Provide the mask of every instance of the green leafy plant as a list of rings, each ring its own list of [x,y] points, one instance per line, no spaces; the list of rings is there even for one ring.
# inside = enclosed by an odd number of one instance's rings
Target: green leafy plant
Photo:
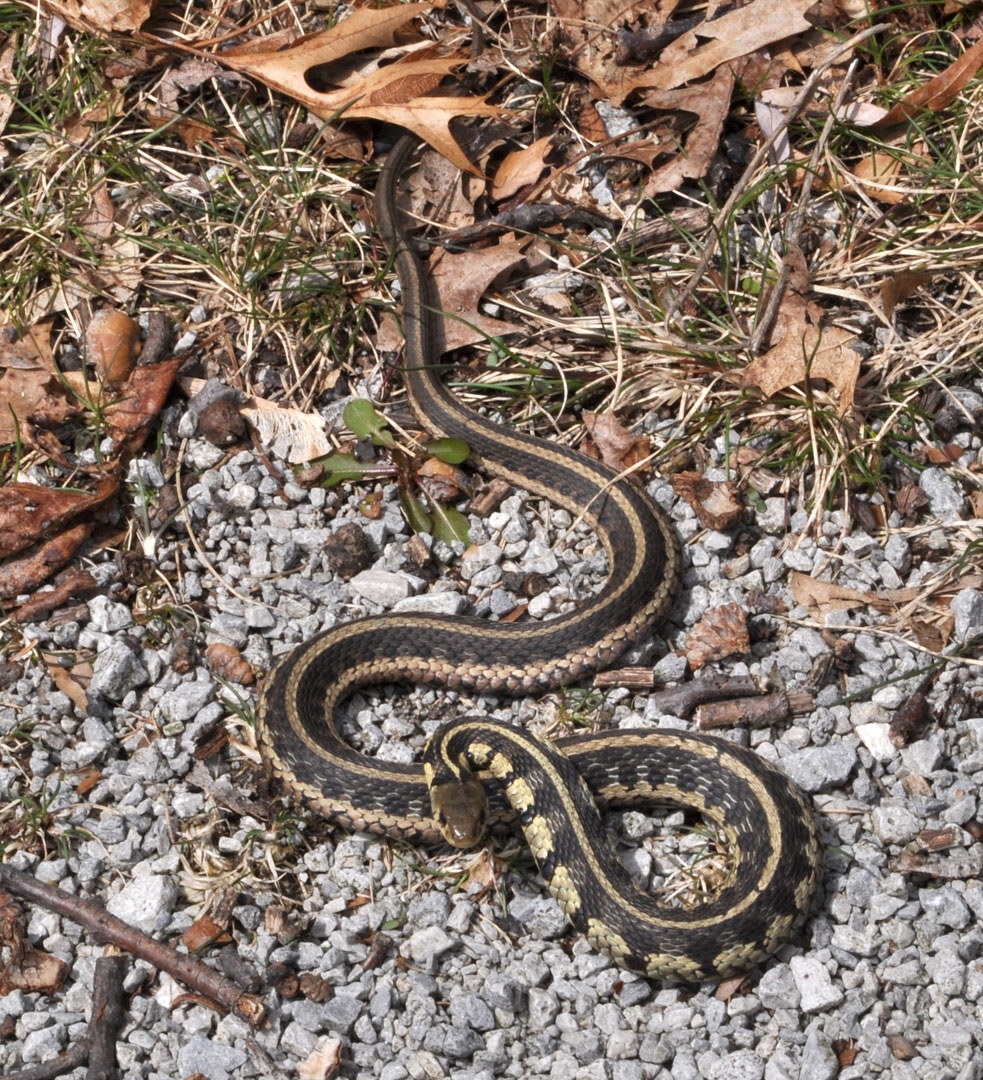
[[[434,538],[449,544],[456,541],[467,542],[469,537],[467,519],[460,511],[440,501],[424,487],[419,472],[420,456],[400,445],[384,418],[369,400],[359,399],[347,405],[343,415],[345,423],[358,440],[389,450],[390,462],[362,461],[356,454],[335,452],[315,462],[325,470],[324,487],[333,487],[340,483],[379,478],[394,478],[399,486],[399,500],[405,518],[414,532],[432,534]],[[464,462],[471,451],[462,440],[444,437],[423,443],[423,449],[428,457],[449,466],[455,466]],[[427,505],[420,498],[422,492]]]

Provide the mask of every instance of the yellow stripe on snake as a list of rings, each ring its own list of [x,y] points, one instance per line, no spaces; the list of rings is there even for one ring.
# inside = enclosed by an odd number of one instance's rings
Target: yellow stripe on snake
[[[461,404],[442,383],[436,363],[434,310],[429,278],[406,232],[397,205],[397,183],[410,164],[417,140],[407,135],[392,150],[377,183],[376,212],[380,231],[391,248],[402,291],[406,386],[413,412],[430,433],[464,439],[475,465],[582,516],[606,548],[611,572],[606,585],[575,611],[544,622],[509,625],[473,618],[406,613],[359,619],[316,636],[282,658],[266,681],[256,714],[257,742],[270,771],[292,797],[340,826],[406,838],[445,838],[458,846],[479,842],[486,825],[517,818],[549,889],[575,927],[623,966],[651,977],[694,981],[746,971],[795,933],[807,914],[818,879],[820,854],[811,808],[787,777],[748,749],[708,736],[661,729],[624,730],[561,739],[552,744],[499,722],[465,717],[442,726],[428,741],[422,765],[394,764],[360,754],[339,737],[334,714],[340,700],[366,684],[411,682],[472,692],[543,693],[607,667],[667,615],[681,586],[682,557],[676,534],[662,510],[640,489],[595,460],[496,425]],[[688,911],[664,906],[636,887],[607,841],[598,808],[656,803],[694,808],[719,825],[737,856],[734,877],[713,899]]]

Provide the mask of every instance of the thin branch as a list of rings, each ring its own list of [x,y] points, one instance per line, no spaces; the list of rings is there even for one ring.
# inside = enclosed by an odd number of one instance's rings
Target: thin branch
[[[113,943],[128,953],[142,958],[157,968],[163,970],[228,1011],[233,1012],[255,1027],[265,1020],[265,1008],[260,998],[244,992],[237,986],[194,958],[177,952],[114,916],[95,904],[44,883],[6,864],[0,864],[0,883],[13,894],[38,904],[83,926],[100,940]]]

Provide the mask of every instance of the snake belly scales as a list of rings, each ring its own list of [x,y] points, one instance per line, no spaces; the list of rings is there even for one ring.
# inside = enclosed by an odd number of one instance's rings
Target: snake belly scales
[[[610,575],[605,587],[576,610],[543,622],[506,625],[476,618],[407,613],[362,618],[321,633],[284,656],[267,679],[256,711],[257,742],[269,770],[291,797],[340,826],[414,840],[448,835],[439,795],[458,774],[477,770],[488,797],[488,818],[517,817],[549,889],[575,928],[624,967],[657,979],[697,981],[744,972],[768,956],[804,923],[818,881],[820,856],[812,811],[799,791],[782,773],[750,750],[710,736],[662,729],[617,730],[544,742],[504,723],[461,717],[439,729],[430,739],[423,764],[392,763],[362,755],[340,738],[333,715],[339,702],[361,685],[400,682],[420,683],[470,692],[543,693],[608,666],[666,616],[681,586],[681,553],[677,537],[665,514],[636,486],[576,452],[500,427],[463,406],[443,384],[436,364],[434,307],[429,276],[409,239],[397,206],[397,185],[419,143],[406,135],[393,148],[377,182],[377,225],[392,254],[402,289],[406,387],[413,411],[428,432],[463,439],[480,467],[581,516],[600,538],[608,555]],[[656,803],[693,807],[718,825],[736,855],[737,868],[715,897],[688,910],[667,907],[637,888],[606,840],[598,808]],[[435,783],[435,815],[428,780]]]

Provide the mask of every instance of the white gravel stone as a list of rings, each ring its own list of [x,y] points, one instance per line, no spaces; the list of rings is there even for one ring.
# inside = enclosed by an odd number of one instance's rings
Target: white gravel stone
[[[964,588],[957,593],[949,603],[954,617],[954,635],[957,642],[966,643],[972,641],[983,634],[983,593],[974,588]]]
[[[890,727],[889,723],[869,723],[859,725],[854,729],[857,735],[876,761],[884,764],[895,758],[898,754],[898,749],[889,737]]]
[[[843,1001],[845,995],[842,989],[832,983],[828,970],[820,961],[810,956],[796,956],[791,959],[790,964],[791,973],[800,997],[800,1008],[806,1014],[828,1010],[837,1006]]]
[[[125,922],[149,933],[159,930],[166,924],[175,905],[178,894],[176,885],[170,877],[154,874],[136,877],[123,889],[108,900],[106,907],[109,912]]]
[[[467,599],[457,591],[446,591],[425,593],[417,596],[409,596],[396,602],[393,606],[393,612],[406,612],[411,611],[438,614],[460,615],[466,611],[468,606]]]
[[[403,575],[381,570],[365,570],[355,575],[349,583],[357,592],[367,600],[384,608],[391,608],[398,602],[407,598],[411,592],[411,585],[409,579]]]
[[[871,816],[873,833],[885,843],[903,845],[911,841],[921,828],[921,823],[914,813],[905,806],[889,805],[882,805],[874,809]]]

